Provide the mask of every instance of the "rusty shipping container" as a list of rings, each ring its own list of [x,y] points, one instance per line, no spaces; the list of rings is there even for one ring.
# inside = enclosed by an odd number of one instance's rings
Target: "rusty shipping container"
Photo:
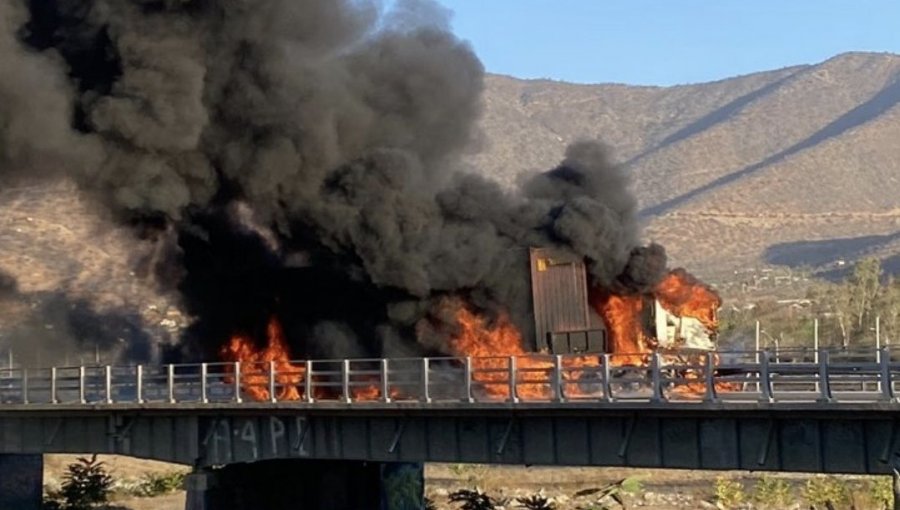
[[[530,248],[530,255],[533,308],[535,323],[535,342],[537,350],[556,354],[590,352],[606,352],[606,331],[602,321],[590,305],[588,298],[587,275],[584,261],[578,257],[559,250],[548,248]]]

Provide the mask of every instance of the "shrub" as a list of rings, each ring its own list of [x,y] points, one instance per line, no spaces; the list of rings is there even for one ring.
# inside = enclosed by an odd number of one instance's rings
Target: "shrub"
[[[784,480],[763,475],[756,483],[753,496],[754,501],[763,508],[781,509],[787,507],[792,501],[792,493],[790,485]]]
[[[547,498],[540,494],[536,494],[525,498],[517,498],[516,501],[519,508],[523,508],[527,510],[555,510],[555,505],[549,502]]]
[[[183,486],[185,478],[185,473],[178,471],[163,473],[146,473],[138,484],[135,491],[136,495],[144,497],[153,497],[173,492],[180,490]]]
[[[104,462],[98,462],[96,453],[89,459],[80,456],[75,463],[69,464],[59,494],[63,501],[63,507],[69,510],[86,510],[97,504],[107,502],[113,479],[106,471]]]
[[[462,489],[449,494],[449,499],[451,502],[462,503],[459,510],[494,510],[499,506],[505,506],[508,500],[501,500],[495,499],[482,492],[477,488],[473,490]]]
[[[586,489],[576,492],[574,498],[586,497],[590,497],[594,500],[586,507],[578,507],[585,510],[608,510],[615,507],[612,506],[614,502],[617,508],[626,508],[626,503],[624,498],[624,494],[635,494],[641,491],[642,487],[640,480],[633,478],[626,478],[599,488]]]
[[[828,508],[836,506],[844,506],[848,504],[850,500],[850,491],[847,485],[840,480],[832,477],[816,477],[808,479],[803,491],[803,495],[807,502],[815,508]]]
[[[738,481],[722,477],[718,477],[715,482],[715,502],[720,508],[731,509],[737,508],[745,502],[747,498],[742,484]]]
[[[890,477],[884,476],[880,476],[869,481],[867,494],[871,501],[876,505],[878,510],[887,510],[892,508],[894,498],[893,493],[893,481]]]

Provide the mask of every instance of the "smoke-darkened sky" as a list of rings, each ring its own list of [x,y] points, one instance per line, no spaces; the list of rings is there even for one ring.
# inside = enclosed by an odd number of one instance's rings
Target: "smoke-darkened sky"
[[[441,4],[454,12],[452,26],[457,35],[470,41],[490,72],[526,78],[547,78],[584,83],[610,82],[655,85],[705,82],[743,74],[801,64],[816,63],[847,51],[900,52],[900,38],[896,28],[900,15],[900,2],[893,0],[822,0],[812,1],[756,0],[750,1],[728,0],[489,0],[440,0]]]

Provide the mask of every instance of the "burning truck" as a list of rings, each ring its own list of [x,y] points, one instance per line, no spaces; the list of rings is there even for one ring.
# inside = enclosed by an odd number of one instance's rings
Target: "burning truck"
[[[548,249],[532,248],[530,252],[530,261],[536,350],[556,354],[579,353],[604,353],[641,354],[657,349],[666,351],[689,350],[709,351],[715,348],[718,309],[721,303],[715,292],[692,277],[683,270],[672,271],[654,288],[644,293],[620,294],[589,287],[584,261],[565,253]]]
[[[544,354],[579,355],[565,358],[567,367],[598,367],[605,353],[611,366],[645,367],[652,352],[658,352],[669,358],[696,358],[716,348],[717,312],[722,302],[716,292],[682,269],[672,270],[653,288],[645,292],[616,292],[590,285],[584,261],[562,250],[547,248],[531,248],[529,252],[534,338],[526,338],[504,312],[490,318],[459,297],[444,297],[438,305],[454,322],[449,343],[450,355],[472,357],[475,368],[494,372],[475,377],[483,384],[483,391],[492,396],[509,397],[508,382],[504,381],[505,357],[515,356],[526,370],[550,369]],[[267,400],[268,365],[273,362],[280,375],[278,383],[282,390],[276,397],[280,400],[300,400],[304,368],[292,359],[279,319],[273,316],[268,322],[265,343],[241,333],[233,335],[219,352],[223,360],[242,362],[243,389],[256,399]],[[548,392],[537,384],[523,384],[518,391],[528,397],[546,397]],[[374,399],[380,397],[380,389],[372,385],[354,391],[353,399]],[[580,385],[571,385],[574,392],[581,392]]]

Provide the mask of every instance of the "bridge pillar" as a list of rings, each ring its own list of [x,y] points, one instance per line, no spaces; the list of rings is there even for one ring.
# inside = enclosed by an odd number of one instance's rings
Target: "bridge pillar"
[[[891,461],[890,463],[892,475],[893,500],[893,504],[892,506],[893,510],[900,510],[900,453],[895,452],[891,457]]]
[[[43,455],[26,454],[0,454],[0,509],[35,510],[40,510],[42,506],[43,474]]]
[[[254,510],[262,508],[274,510],[356,510],[361,509],[384,510],[420,510],[424,505],[424,483],[422,464],[282,459],[227,465],[219,469],[202,471],[190,474],[186,482],[187,494],[187,510]]]
[[[186,510],[211,510],[211,498],[214,494],[215,471],[198,470],[188,474],[185,478],[184,487],[186,491]]]

